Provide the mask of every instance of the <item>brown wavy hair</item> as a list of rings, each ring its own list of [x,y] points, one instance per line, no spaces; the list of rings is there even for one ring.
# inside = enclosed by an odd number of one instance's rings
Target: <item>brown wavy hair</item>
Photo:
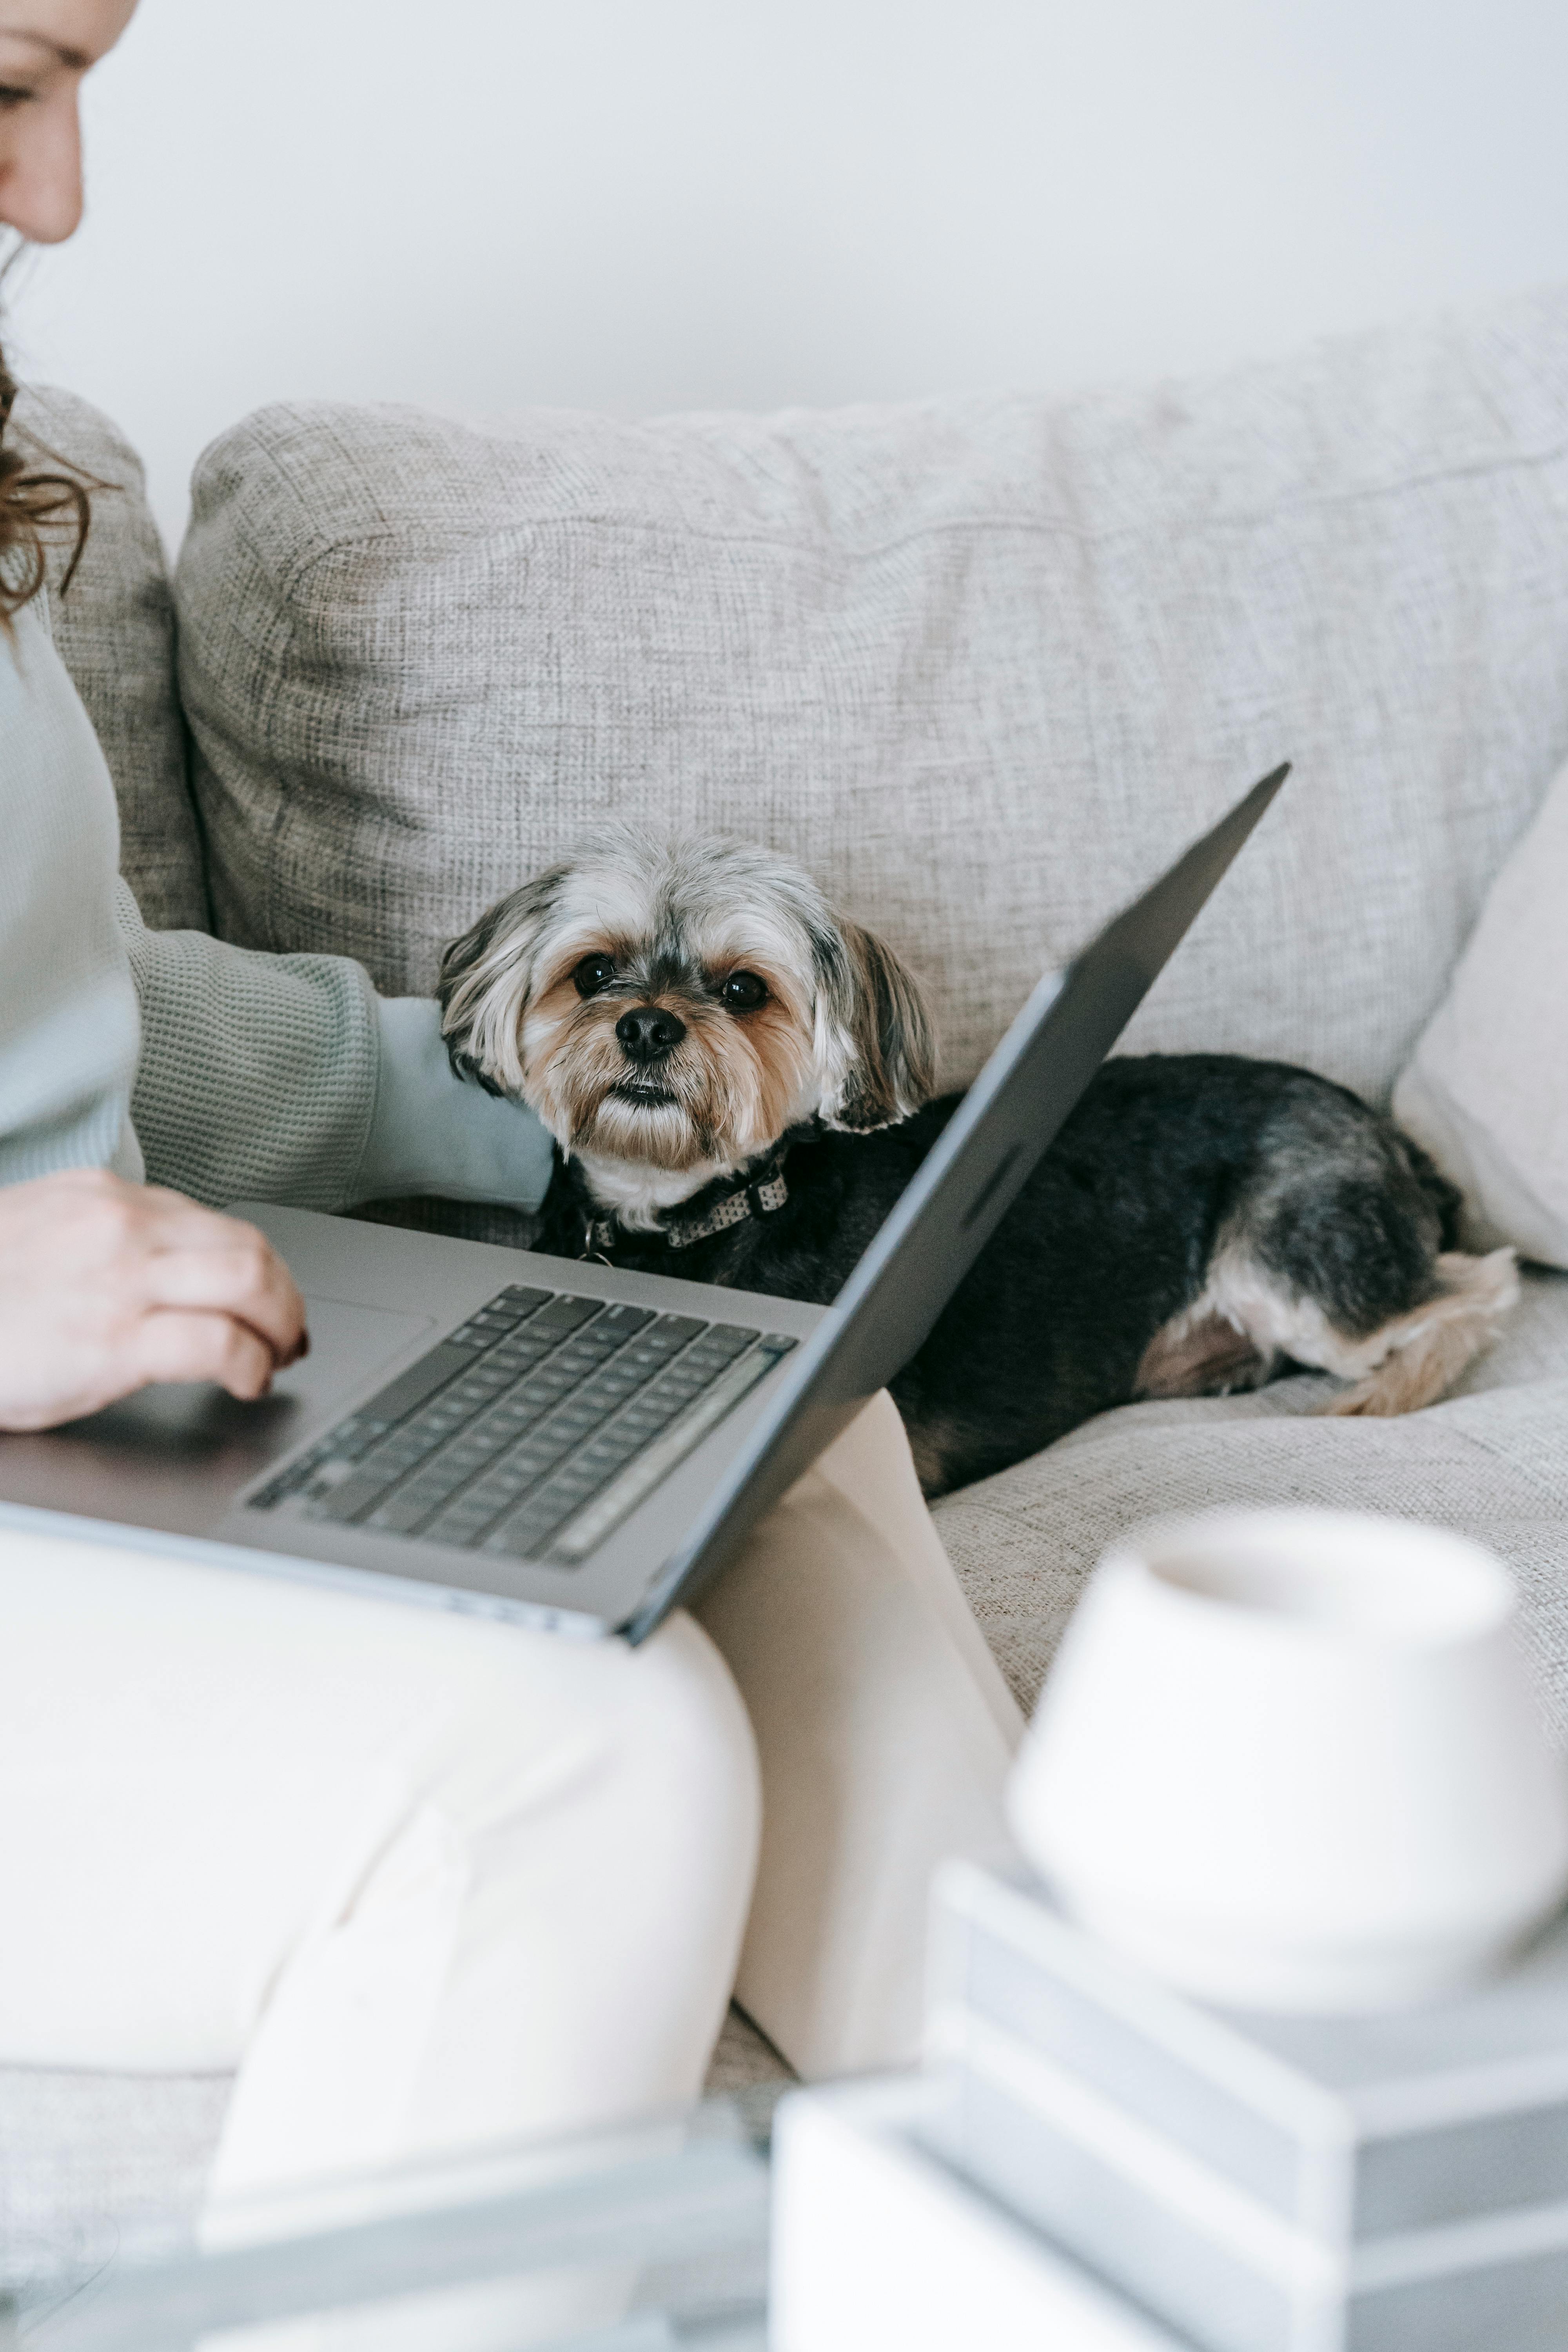
[[[71,549],[58,584],[61,593],[69,583],[84,550],[90,522],[89,483],[67,469],[66,462],[40,445],[26,455],[7,436],[17,388],[0,352],[0,630],[9,632],[16,614],[37,595],[46,582],[49,546],[63,540]]]

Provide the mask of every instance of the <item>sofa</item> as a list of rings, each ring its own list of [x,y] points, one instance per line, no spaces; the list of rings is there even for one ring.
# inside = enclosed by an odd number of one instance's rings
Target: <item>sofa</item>
[[[1568,290],[1551,290],[1478,314],[1340,341],[1212,380],[1051,403],[1022,396],[632,423],[547,410],[480,425],[415,409],[289,403],[246,418],[201,457],[189,532],[170,580],[132,451],[106,420],[67,393],[30,390],[18,421],[104,483],[79,577],[52,604],[56,638],[98,728],[121,802],[125,866],[149,919],[275,950],[327,950],[359,957],[385,991],[429,990],[440,947],[484,905],[606,815],[756,835],[805,861],[849,913],[885,933],[930,986],[949,1086],[970,1078],[1031,985],[1266,769],[1289,757],[1294,778],[1127,1034],[1128,1048],[1232,1050],[1298,1060],[1383,1103],[1444,991],[1492,880],[1568,752]],[[1449,1401],[1396,1423],[1321,1418],[1326,1381],[1290,1376],[1248,1396],[1130,1406],[935,1507],[941,1533],[1019,1702],[1031,1705],[1083,1579],[1110,1538],[1149,1511],[1216,1503],[1323,1502],[1417,1514],[1479,1536],[1514,1566],[1557,1737],[1568,1746],[1568,1275],[1529,1270],[1520,1313]],[[223,2081],[46,2076],[0,2071],[1,2226],[46,2240],[68,2208],[79,2237],[192,2202],[223,2111]],[[369,1210],[489,1239],[527,1240],[515,1213],[421,1202]]]

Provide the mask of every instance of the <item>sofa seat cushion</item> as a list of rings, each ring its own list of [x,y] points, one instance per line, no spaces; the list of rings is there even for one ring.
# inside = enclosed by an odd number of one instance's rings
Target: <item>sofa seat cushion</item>
[[[944,1543],[1020,1705],[1030,1710],[1082,1585],[1105,1549],[1138,1520],[1171,1512],[1291,1503],[1402,1514],[1452,1528],[1489,1545],[1511,1565],[1522,1585],[1525,1629],[1547,1688],[1555,1735],[1568,1747],[1568,1275],[1529,1271],[1522,1302],[1496,1347],[1472,1364],[1449,1401],[1394,1421],[1321,1417],[1334,1384],[1320,1375],[1289,1377],[1247,1395],[1130,1405],[1096,1419],[1035,1458],[938,1502],[934,1515]]]
[[[848,912],[881,929],[931,983],[950,1081],[967,1079],[1033,983],[1266,769],[1288,755],[1298,773],[1135,1024],[1129,1044],[1282,1055],[1382,1097],[1439,995],[1489,883],[1568,744],[1568,290],[1459,322],[1351,340],[1206,383],[1052,404],[1026,397],[636,423],[546,411],[485,431],[417,410],[301,404],[262,410],[206,451],[177,574],[181,674],[219,929],[250,946],[348,951],[390,990],[428,989],[440,947],[481,908],[606,816],[742,833],[803,857]]]
[[[190,2238],[235,2083],[230,2074],[136,2074],[0,2065],[0,2298],[12,2294],[24,2307],[46,2308],[124,2247],[178,2245]],[[784,2061],[740,2010],[731,2008],[710,2063],[704,2097],[735,2096],[794,2079]]]
[[[183,2239],[199,2203],[233,2084],[228,2074],[147,2074],[0,2065],[0,2294],[12,2294],[23,2306],[49,2302],[58,2292],[89,2276],[123,2245]]]

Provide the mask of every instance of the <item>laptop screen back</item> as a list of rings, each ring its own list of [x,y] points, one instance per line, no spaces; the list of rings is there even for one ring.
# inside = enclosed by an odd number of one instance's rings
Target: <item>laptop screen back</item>
[[[989,1059],[814,1336],[799,1351],[792,1377],[735,1463],[692,1538],[673,1558],[628,1631],[634,1641],[651,1632],[678,1597],[687,1597],[719,1572],[758,1517],[779,1498],[871,1395],[895,1378],[926,1339],[963,1276],[1068,1117],[1149,989],[1285,780],[1288,763],[1264,778],[1140,898],[1111,922],[1064,972],[1043,979]]]

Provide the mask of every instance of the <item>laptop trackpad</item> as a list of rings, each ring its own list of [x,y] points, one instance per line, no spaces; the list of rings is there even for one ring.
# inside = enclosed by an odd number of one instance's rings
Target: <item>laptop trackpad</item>
[[[274,1395],[297,1399],[306,1409],[315,1406],[330,1412],[376,1371],[436,1328],[430,1317],[309,1294],[305,1297],[311,1349],[304,1360],[274,1381]]]
[[[235,1492],[315,1424],[325,1424],[346,1406],[349,1396],[435,1328],[432,1318],[315,1296],[307,1296],[310,1351],[303,1361],[279,1377],[268,1398],[247,1404],[209,1383],[167,1384],[151,1387],[53,1433],[0,1435],[0,1495],[8,1500],[184,1532],[202,1532],[223,1517]]]

